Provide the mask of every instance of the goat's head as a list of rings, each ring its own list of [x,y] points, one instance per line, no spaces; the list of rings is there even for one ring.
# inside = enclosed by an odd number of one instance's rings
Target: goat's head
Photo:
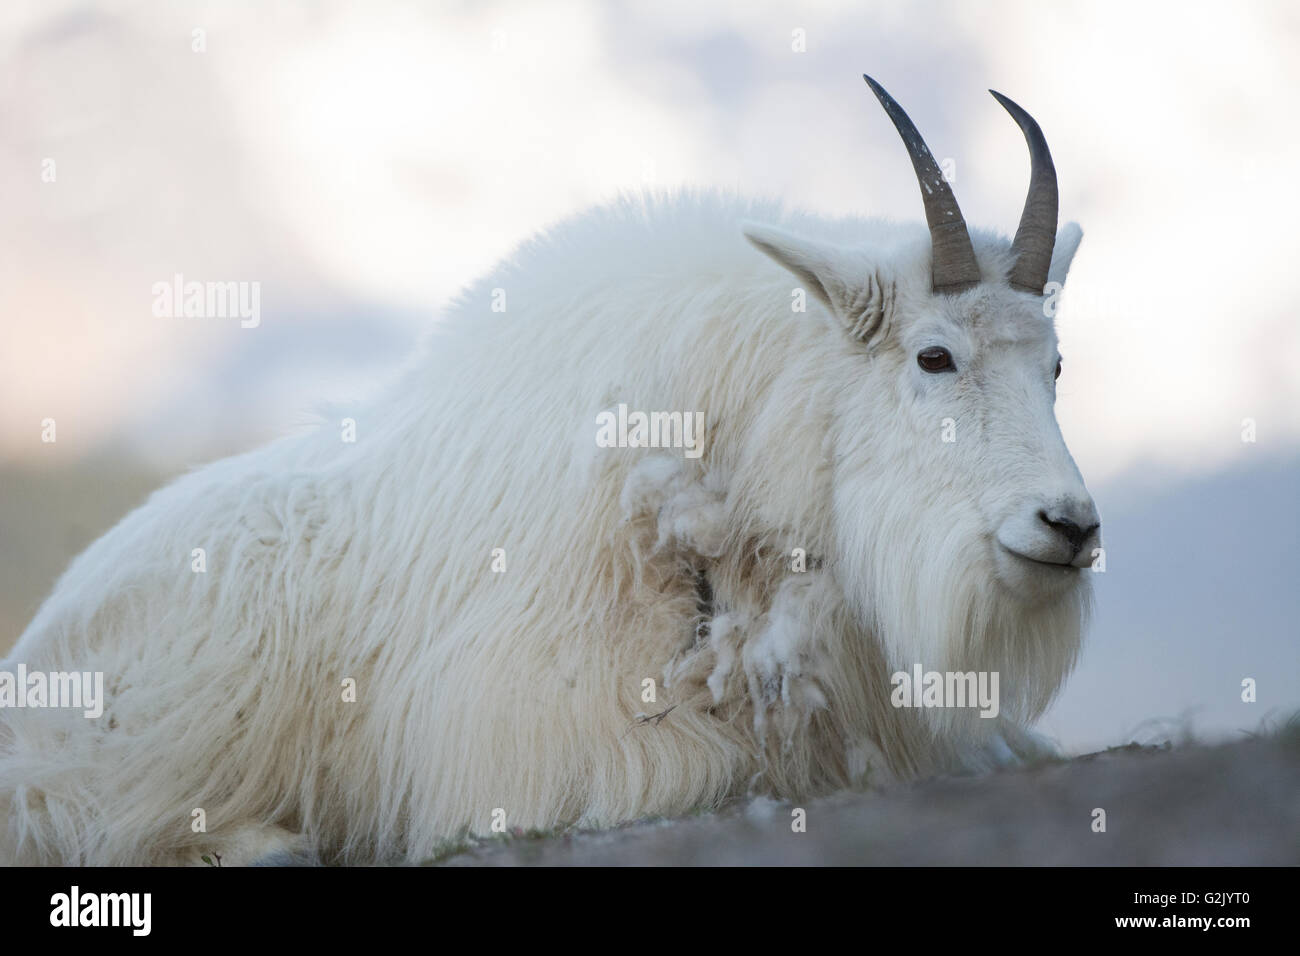
[[[1076,224],[1057,231],[1057,177],[1039,125],[1013,101],[994,93],[1022,129],[1031,150],[1032,170],[1028,199],[1013,243],[979,232],[973,242],[949,185],[911,120],[878,84],[866,78],[905,142],[920,185],[930,232],[892,244],[837,245],[761,225],[747,225],[746,235],[758,248],[796,275],[834,318],[823,337],[829,374],[835,374],[833,424],[835,549],[849,579],[875,579],[874,584],[845,585],[863,614],[901,619],[926,615],[925,598],[947,607],[979,605],[992,628],[1015,607],[1078,618],[1086,593],[1085,573],[1099,544],[1099,515],[1055,422],[1054,404],[1061,363],[1045,290],[1057,291],[1082,235]],[[967,624],[948,619],[946,644],[974,638]],[[964,601],[932,590],[947,587],[965,590]],[[912,621],[920,632],[944,630],[921,621]]]

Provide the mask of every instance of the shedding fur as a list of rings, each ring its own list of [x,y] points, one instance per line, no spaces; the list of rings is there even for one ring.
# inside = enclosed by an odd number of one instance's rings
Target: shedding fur
[[[531,241],[458,298],[422,355],[382,396],[355,410],[357,443],[341,443],[336,421],[190,473],[161,490],[72,562],[4,665],[104,672],[107,702],[98,721],[65,710],[0,709],[0,861],[78,864],[194,863],[213,850],[240,863],[285,854],[330,862],[421,861],[468,834],[490,834],[497,809],[509,829],[600,825],[709,808],[750,792],[787,800],[871,782],[993,764],[1036,747],[1024,728],[1045,708],[1074,662],[1087,603],[1086,581],[1076,568],[1019,565],[996,549],[1048,548],[1018,516],[1027,498],[1078,484],[1050,409],[1055,337],[1037,299],[1006,287],[1007,239],[974,233],[984,285],[954,298],[931,293],[926,230],[858,219],[827,220],[722,196],[690,195],[625,200],[574,219]],[[893,708],[889,674],[919,661],[928,668],[1000,671],[1001,717]],[[635,408],[705,412],[705,453],[695,460],[672,448],[595,448],[596,414],[622,401]],[[939,335],[964,369],[943,381],[916,368],[915,351]],[[765,258],[741,237],[747,221],[773,223]],[[792,292],[804,280],[818,284],[806,313],[791,312]],[[508,312],[490,310],[494,288],[508,290]],[[191,571],[191,549],[206,549],[207,572]],[[945,417],[956,420],[957,441],[940,440]],[[207,832],[192,832],[193,809],[206,811]],[[794,548],[818,559],[792,571]],[[656,681],[656,701],[642,700],[645,679]],[[505,571],[492,571],[493,549],[504,550]]]

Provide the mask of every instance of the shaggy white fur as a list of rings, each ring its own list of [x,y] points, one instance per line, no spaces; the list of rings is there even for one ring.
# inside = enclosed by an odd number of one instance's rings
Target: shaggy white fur
[[[986,765],[1035,745],[1021,728],[1046,706],[1074,661],[1087,600],[1085,572],[1049,562],[1026,511],[1083,487],[1053,420],[1055,336],[1040,299],[1007,286],[1008,241],[974,233],[984,284],[954,297],[932,295],[926,229],[855,219],[830,221],[714,195],[627,199],[576,218],[527,243],[453,304],[423,354],[382,397],[356,410],[357,442],[342,442],[337,421],[193,472],[157,493],[72,563],[3,666],[104,672],[107,707],[97,721],[70,710],[0,709],[0,860],[78,864],[192,863],[213,850],[235,864],[274,854],[316,854],[325,861],[419,861],[467,833],[615,822],[710,807],[746,791],[794,798],[883,778]],[[929,669],[1000,671],[1001,717],[982,721],[971,711],[894,709],[889,674],[919,662]],[[705,412],[704,455],[692,460],[681,449],[597,448],[597,414],[623,402],[633,409]],[[938,343],[951,350],[959,373],[933,376],[917,367],[917,350]],[[1063,230],[1052,278],[1062,281],[1078,238],[1075,226]],[[807,313],[791,311],[795,287],[811,291]],[[193,548],[206,549],[207,572],[191,571]],[[505,289],[507,312],[492,312],[493,289]],[[192,832],[194,809],[205,810],[207,832]],[[792,570],[794,548],[807,552],[807,571]]]

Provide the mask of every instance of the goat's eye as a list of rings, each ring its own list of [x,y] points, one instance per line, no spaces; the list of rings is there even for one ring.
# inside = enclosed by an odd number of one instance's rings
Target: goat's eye
[[[938,372],[950,370],[955,370],[953,364],[951,355],[948,350],[940,347],[931,347],[918,352],[917,361],[921,368],[928,372]]]
[[[1062,364],[1059,359],[1055,368],[1054,378],[1059,379],[1062,371]]]

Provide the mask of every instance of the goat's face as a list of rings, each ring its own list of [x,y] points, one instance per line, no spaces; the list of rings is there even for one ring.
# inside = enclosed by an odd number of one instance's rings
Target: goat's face
[[[835,317],[821,338],[821,360],[832,383],[836,526],[848,549],[862,548],[866,536],[885,542],[896,559],[916,548],[953,557],[968,579],[979,578],[1024,604],[1042,604],[1077,586],[1100,546],[1098,514],[1056,423],[1054,407],[1062,359],[1045,299],[992,279],[952,295],[932,291],[928,249],[921,243],[883,259],[868,248],[835,246],[752,225],[745,232],[758,247],[794,272]],[[981,258],[986,274],[1006,269],[1005,243],[985,239]],[[1077,226],[1063,230],[1062,249],[1071,252],[1078,240]],[[1057,260],[1061,280],[1069,261]],[[841,555],[852,566],[856,557]]]
[[[984,285],[955,297],[933,297],[895,324],[873,358],[882,366],[875,380],[877,401],[893,409],[892,451],[909,444],[914,449],[900,478],[914,491],[907,497],[925,512],[918,522],[965,529],[966,552],[983,551],[981,563],[1008,592],[1031,604],[1050,599],[1078,584],[1079,574],[1097,558],[1100,524],[1096,509],[1061,434],[1054,412],[1057,376],[1063,371],[1055,333],[1043,310],[1043,300],[1003,285]]]

